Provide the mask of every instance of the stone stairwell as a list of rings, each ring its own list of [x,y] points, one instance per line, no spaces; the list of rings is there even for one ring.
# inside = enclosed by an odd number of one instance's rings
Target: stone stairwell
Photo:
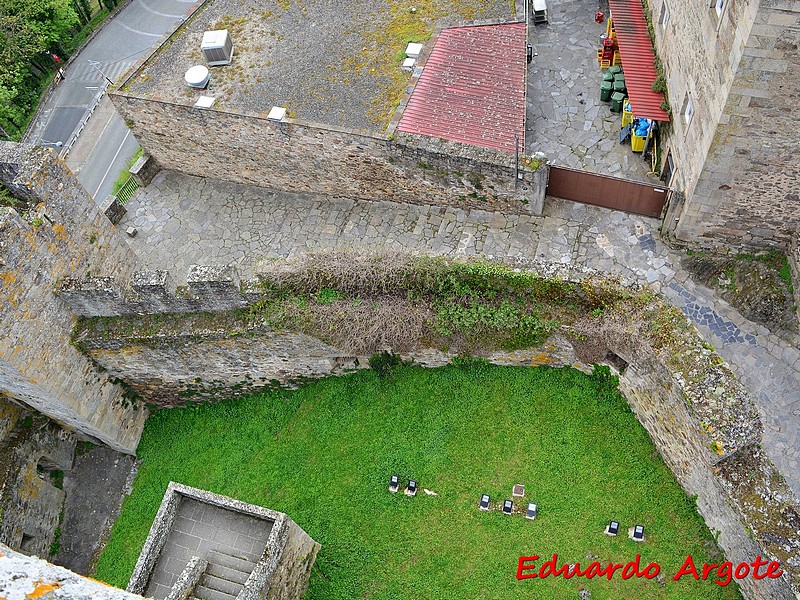
[[[207,558],[208,564],[206,570],[195,587],[189,600],[234,600],[241,591],[245,583],[257,564],[244,558],[214,550],[210,550]]]

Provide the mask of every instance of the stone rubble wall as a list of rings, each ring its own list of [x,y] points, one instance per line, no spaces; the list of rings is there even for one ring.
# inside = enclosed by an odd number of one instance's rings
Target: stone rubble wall
[[[96,348],[87,347],[87,351],[100,365],[124,379],[150,402],[171,407],[175,404],[174,388],[187,390],[196,385],[195,393],[183,399],[224,397],[266,388],[280,382],[339,374],[367,366],[367,357],[350,356],[327,344],[305,335],[261,329],[238,334],[226,342],[217,335],[205,340],[200,332],[188,332],[185,338],[164,339],[154,332],[146,340],[140,335],[133,344],[121,339],[107,339]],[[730,561],[751,561],[756,554],[769,555],[754,539],[714,469],[720,457],[712,452],[697,417],[689,413],[681,383],[639,337],[620,331],[606,336],[608,349],[629,364],[620,377],[620,389],[687,494],[696,496],[698,509],[711,530],[719,535],[718,542]],[[493,364],[516,366],[571,366],[589,373],[596,357],[583,357],[566,338],[555,335],[539,348],[513,352],[489,352],[484,355]],[[785,579],[756,581],[749,578],[739,582],[746,598],[783,599],[791,597],[790,585]],[[434,367],[449,363],[455,356],[435,349],[420,349],[404,357],[426,366]],[[259,376],[243,383],[240,373],[256,368]],[[745,449],[731,446],[729,457]],[[164,363],[181,366],[176,370],[162,368]]]
[[[727,95],[721,92],[725,87],[698,89],[694,104],[697,110],[686,132],[683,116],[679,114],[681,98],[670,90],[675,122],[673,141],[684,135],[686,140],[669,142],[674,149],[681,148],[688,155],[677,162],[678,172],[695,169],[692,165],[704,165],[674,232],[679,239],[710,244],[720,243],[736,247],[746,246],[787,248],[800,223],[800,171],[797,165],[798,142],[800,130],[796,117],[800,68],[800,4],[790,0],[763,0],[759,2],[726,2],[720,29],[702,44],[715,48],[714,62],[710,65],[687,59],[686,50],[695,47],[694,43],[681,34],[672,39],[679,46],[672,59],[686,65],[694,72],[723,63],[720,73],[730,72],[729,62],[737,67]],[[690,152],[700,131],[706,137],[712,134],[704,164]],[[721,98],[727,98],[715,129],[717,109],[707,118],[702,111],[705,104],[716,104]],[[694,22],[682,13],[673,15],[673,22]],[[717,23],[714,8],[703,21]],[[707,73],[704,78],[714,82],[714,75]]]
[[[541,214],[549,168],[544,163],[535,171],[521,170],[522,180],[515,179],[515,154],[417,135],[398,134],[392,141],[353,130],[289,119],[279,122],[269,121],[266,116],[225,109],[201,109],[154,99],[146,99],[118,91],[110,94],[111,99],[143,148],[160,167],[202,177],[212,176],[223,180],[292,192],[302,192],[349,198],[508,211],[514,213]]]
[[[92,275],[115,274],[127,280],[136,267],[136,258],[123,237],[104,216],[65,164],[51,150],[0,142],[0,180],[14,193],[29,199],[34,209],[26,218],[10,208],[0,209],[0,380],[0,392],[54,419],[64,426],[123,452],[134,453],[147,414],[122,405],[123,390],[96,371],[90,361],[69,343],[74,318],[66,306],[53,293],[62,278]]]
[[[16,549],[40,556],[49,556],[66,494],[54,485],[49,472],[56,470],[64,471],[71,469],[76,441],[75,436],[44,417],[32,415],[7,401],[0,399],[0,427],[6,421],[0,432],[0,542]],[[9,415],[13,417],[7,421]]]
[[[81,576],[64,568],[49,563],[44,560],[17,552],[0,543],[0,590],[6,598],[39,598],[43,600],[143,600],[142,596],[128,593],[98,581]]]

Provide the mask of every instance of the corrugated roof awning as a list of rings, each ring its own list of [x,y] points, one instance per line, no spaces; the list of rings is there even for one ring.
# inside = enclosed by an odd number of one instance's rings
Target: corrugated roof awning
[[[655,66],[655,56],[652,42],[650,38],[641,0],[609,0],[609,5],[616,33],[628,95],[634,116],[663,121],[670,121],[669,114],[660,107],[665,100],[663,93],[652,91],[652,86],[658,76]]]

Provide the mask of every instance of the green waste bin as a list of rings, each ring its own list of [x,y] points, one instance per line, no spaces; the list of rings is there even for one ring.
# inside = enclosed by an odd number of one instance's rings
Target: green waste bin
[[[622,107],[625,96],[622,92],[614,92],[611,96],[611,103],[612,101],[611,110],[612,112],[616,112],[618,113],[622,111]]]
[[[613,83],[613,91],[616,92],[624,92],[626,87],[625,85],[625,81],[623,80],[615,80]]]
[[[607,71],[603,73],[602,80],[605,81],[613,81],[615,77],[614,74],[611,73]]]
[[[617,74],[622,72],[622,67],[618,66],[613,66],[608,69],[608,72],[612,74]]]
[[[611,81],[603,81],[601,83],[600,100],[606,102],[610,101],[612,92],[613,85]]]
[[[621,73],[613,74],[612,76],[614,81],[618,81],[619,80],[624,81],[625,77],[624,73],[620,72]]]

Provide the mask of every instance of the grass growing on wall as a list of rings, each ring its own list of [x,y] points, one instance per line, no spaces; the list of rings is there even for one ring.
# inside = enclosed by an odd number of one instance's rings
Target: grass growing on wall
[[[677,583],[670,580],[688,553],[700,562],[718,557],[711,535],[608,376],[590,377],[571,369],[497,367],[471,362],[436,369],[402,366],[381,378],[373,371],[319,381],[295,391],[276,391],[219,405],[156,411],[148,420],[138,451],[143,463],[96,572],[100,579],[125,587],[170,479],[285,512],[322,545],[306,599],[401,598],[576,598],[581,587],[589,590],[593,599],[737,598],[736,588],[685,579]],[[559,554],[561,562],[628,561],[641,553],[643,562],[658,561],[667,581],[558,579],[516,581],[518,556]],[[476,509],[481,492],[491,494],[494,503],[510,497],[513,483],[526,483],[526,500],[538,503],[539,517],[534,521]],[[648,542],[638,545],[623,535],[611,539],[601,532],[612,517],[626,528],[638,522],[645,526]],[[417,480],[421,490],[415,498],[389,494],[387,487],[391,473]],[[434,489],[440,496],[426,496],[421,488]]]

